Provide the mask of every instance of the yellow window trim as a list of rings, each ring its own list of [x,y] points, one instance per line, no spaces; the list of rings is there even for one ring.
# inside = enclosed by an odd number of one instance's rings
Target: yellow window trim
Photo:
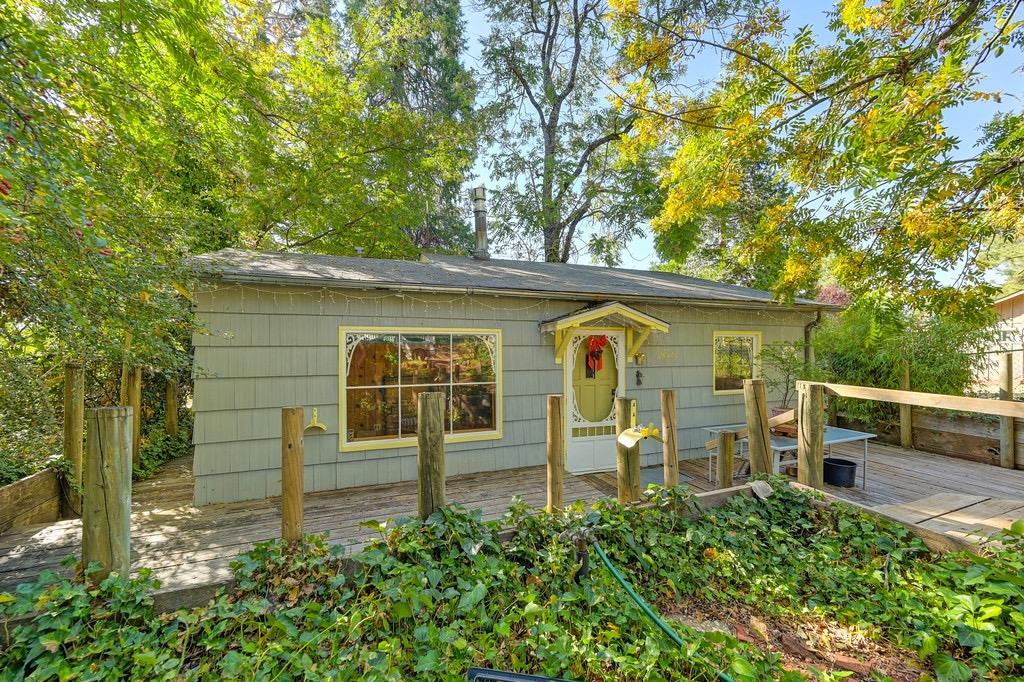
[[[416,447],[417,441],[416,437],[385,439],[347,443],[346,404],[346,392],[345,379],[347,372],[345,353],[345,334],[350,333],[389,333],[400,334],[404,333],[427,334],[490,334],[495,336],[497,345],[495,357],[496,409],[496,428],[490,431],[455,434],[445,434],[445,443],[456,443],[491,440],[503,439],[503,365],[502,360],[503,342],[501,329],[482,328],[405,327],[352,325],[339,327],[339,374],[338,378],[339,396],[339,452],[351,452],[409,447]]]
[[[737,389],[719,390],[715,389],[715,365],[716,341],[718,337],[750,336],[755,338],[755,345],[752,372],[752,378],[758,378],[760,375],[760,355],[762,344],[762,332],[758,331],[730,330],[715,330],[713,334],[711,351],[712,350],[711,378],[713,395],[734,395],[743,393],[743,389]]]

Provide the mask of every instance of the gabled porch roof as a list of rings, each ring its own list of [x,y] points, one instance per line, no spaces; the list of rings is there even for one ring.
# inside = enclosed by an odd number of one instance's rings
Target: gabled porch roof
[[[631,361],[653,332],[668,333],[669,324],[655,317],[617,301],[594,306],[590,306],[562,316],[540,323],[541,333],[553,333],[555,342],[555,361],[560,364],[573,331],[586,327],[590,322],[623,327],[626,331],[627,361]]]

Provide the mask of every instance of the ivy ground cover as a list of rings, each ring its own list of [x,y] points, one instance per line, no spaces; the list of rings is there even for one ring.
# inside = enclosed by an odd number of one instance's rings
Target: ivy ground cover
[[[98,586],[46,578],[0,598],[3,615],[38,613],[30,622],[12,629],[0,659],[3,680],[222,679],[289,680],[293,679],[462,680],[471,665],[583,680],[838,679],[852,675],[840,666],[800,664],[771,645],[771,632],[761,644],[725,631],[696,629],[674,616],[700,607],[722,613],[740,610],[762,623],[823,626],[821,631],[853,633],[845,654],[855,659],[869,649],[887,651],[886,667],[858,674],[864,679],[1010,679],[1024,675],[1024,532],[1019,524],[984,555],[934,556],[907,531],[840,504],[819,510],[807,495],[772,479],[776,493],[765,502],[738,495],[723,506],[691,518],[692,501],[683,488],[654,490],[649,507],[625,507],[611,500],[549,516],[516,504],[502,523],[482,522],[478,514],[451,507],[426,519],[379,524],[380,540],[353,557],[340,557],[322,537],[311,536],[299,547],[267,542],[235,561],[237,588],[200,608],[154,614],[147,576],[128,581],[112,577]],[[596,558],[592,543],[598,542],[627,579],[685,640],[681,648],[656,628]]]

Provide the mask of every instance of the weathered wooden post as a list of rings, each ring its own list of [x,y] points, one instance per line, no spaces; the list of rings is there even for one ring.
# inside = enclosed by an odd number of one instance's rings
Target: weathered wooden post
[[[125,344],[122,360],[120,375],[119,405],[124,406],[128,405],[128,396],[132,339],[133,334],[129,331],[126,335]]]
[[[1000,416],[1000,466],[1007,468],[1015,468],[1015,421],[1013,417]],[[1014,377],[1012,352],[1001,353],[1000,360],[1000,371],[999,400],[1014,400]]]
[[[87,426],[87,440],[83,465],[82,526],[82,562],[85,569],[93,562],[99,563],[99,569],[88,576],[99,583],[112,572],[128,577],[130,569],[131,492],[132,471],[131,467],[132,411],[130,407],[107,407],[86,410],[85,415]]]
[[[752,474],[765,473],[773,473],[773,460],[765,385],[763,379],[745,379],[743,385],[746,420],[748,432],[748,436],[750,465]]]
[[[899,409],[900,443],[901,447],[909,449],[913,447],[912,420],[912,406],[900,403]],[[904,359],[902,363],[902,373],[900,383],[900,389],[907,391],[911,390],[910,372],[910,364],[909,360]]]
[[[178,428],[178,383],[176,378],[168,376],[165,391],[165,432],[173,438],[177,436]]]
[[[733,431],[720,431],[718,437],[717,455],[716,458],[717,483],[719,489],[733,487],[734,462],[734,450],[736,435]]]
[[[546,510],[550,512],[564,507],[564,438],[563,401],[561,395],[548,395],[547,400],[547,501]]]
[[[678,462],[677,427],[676,391],[672,389],[663,389],[660,393],[660,398],[662,422],[663,452],[663,482],[666,487],[674,487],[679,485]]]
[[[417,455],[418,477],[418,509],[420,517],[425,519],[434,512],[446,505],[444,433],[445,394],[440,392],[423,392],[418,395],[417,408],[417,428],[418,446]]]
[[[640,477],[639,444],[631,448],[626,447],[616,441],[617,496],[619,501],[625,503],[640,500]],[[632,398],[616,398],[616,436],[631,427],[631,416],[634,403]]]
[[[133,467],[138,466],[140,462],[141,418],[142,372],[142,366],[131,367],[128,378],[127,406],[131,408],[133,413],[131,458]]]
[[[824,486],[823,476],[824,442],[824,388],[822,384],[809,382],[797,382],[798,402],[798,482],[820,489]]]
[[[81,509],[81,497],[76,488],[82,484],[84,421],[84,370],[81,364],[76,362],[66,362],[64,374],[64,384],[63,453],[65,458],[71,465],[73,480],[68,501],[76,512]]]
[[[303,429],[304,407],[287,407],[282,409],[282,538],[288,541],[299,541],[303,538],[304,522],[304,458]]]

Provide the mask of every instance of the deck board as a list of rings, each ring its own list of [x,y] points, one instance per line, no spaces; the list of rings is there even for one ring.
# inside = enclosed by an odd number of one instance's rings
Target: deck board
[[[132,531],[133,571],[147,566],[166,588],[229,578],[229,561],[255,543],[280,536],[279,499],[273,499],[192,507],[191,458],[172,461],[152,479],[134,484],[133,493]],[[971,517],[950,509],[939,525],[954,532],[966,532],[975,527],[1004,527],[1024,513],[1024,503],[1015,507],[1012,501],[1024,499],[1024,472],[876,443],[870,443],[867,489],[826,487],[830,493],[871,506],[903,504],[936,494],[976,496],[984,501]],[[416,510],[416,482],[402,483],[309,494],[305,498],[305,527],[308,532],[327,532],[331,542],[357,551],[376,535],[361,522],[413,515]],[[0,534],[0,589],[9,590],[17,583],[32,580],[46,569],[67,575],[69,569],[60,565],[63,558],[80,554],[81,525],[77,519],[17,529]],[[500,518],[517,495],[533,506],[543,506],[546,496],[544,467],[450,477],[447,482],[449,500],[480,510],[486,519]],[[616,493],[614,471],[566,477],[565,500],[590,502]],[[698,492],[717,488],[707,481],[707,459],[680,460],[680,481]],[[859,462],[862,451],[859,444],[833,446],[833,454]]]

